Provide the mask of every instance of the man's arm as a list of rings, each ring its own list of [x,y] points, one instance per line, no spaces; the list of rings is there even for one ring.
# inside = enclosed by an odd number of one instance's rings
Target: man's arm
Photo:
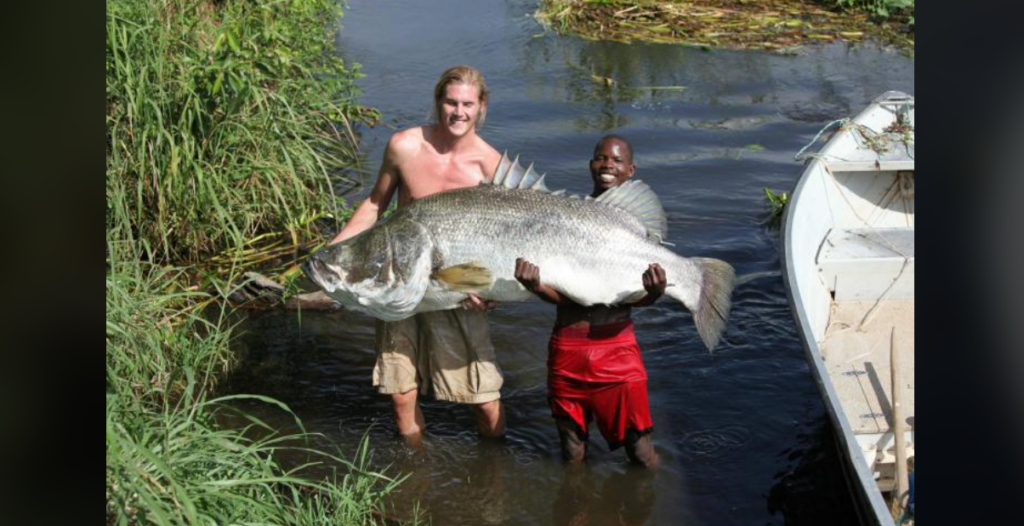
[[[401,142],[395,134],[390,140],[386,149],[376,183],[369,196],[358,206],[348,222],[328,244],[334,244],[357,235],[373,226],[387,208],[398,187],[400,176],[397,167],[399,159],[402,153]]]
[[[522,258],[517,258],[516,263],[515,278],[529,291],[533,293],[544,301],[557,305],[568,305],[574,303],[554,289],[545,285],[541,284],[539,267]]]
[[[517,258],[516,263],[515,278],[528,290],[547,302],[557,305],[570,305],[575,303],[562,295],[556,290],[540,283],[540,272],[539,267],[522,258]],[[642,276],[643,285],[647,293],[644,297],[627,305],[631,307],[640,307],[652,304],[663,295],[667,286],[667,278],[664,270],[658,263],[652,263]]]

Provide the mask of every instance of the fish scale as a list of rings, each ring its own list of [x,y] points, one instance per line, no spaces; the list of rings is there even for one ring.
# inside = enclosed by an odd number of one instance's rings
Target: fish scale
[[[641,275],[651,261],[671,261],[671,253],[653,241],[641,235],[643,228],[636,219],[623,210],[586,201],[568,199],[528,190],[509,190],[491,186],[459,190],[438,195],[438,199],[410,211],[409,220],[435,225],[437,246],[446,267],[477,261],[497,275],[513,279],[516,257],[524,257],[539,266],[545,283],[561,290],[583,305],[617,303],[643,289]],[[595,266],[612,271],[607,275],[618,279],[592,284],[581,290],[574,289],[574,274]],[[502,250],[479,250],[482,240],[502,240],[510,240],[502,245]],[[482,298],[502,300],[505,290],[477,292]],[[450,213],[450,210],[472,209],[474,220],[465,222],[465,215]],[[587,256],[585,261],[565,258],[566,253]],[[682,265],[690,278],[698,272],[690,266]],[[428,294],[439,292],[443,287],[427,289]],[[671,276],[672,280],[686,280],[684,276]],[[474,206],[470,204],[478,200],[486,205]],[[525,299],[533,295],[524,291]]]

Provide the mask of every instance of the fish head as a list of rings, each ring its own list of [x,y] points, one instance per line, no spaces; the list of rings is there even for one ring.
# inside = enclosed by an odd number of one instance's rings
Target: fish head
[[[413,311],[425,292],[429,276],[431,247],[426,243],[426,236],[417,229],[401,225],[380,224],[354,237],[324,248],[312,255],[302,267],[305,274],[333,298],[345,306],[387,320],[402,319]]]
[[[345,300],[338,296],[347,296],[347,287],[353,256],[353,250],[344,242],[325,247],[311,255],[301,266],[303,273],[326,293],[344,305],[348,305],[356,299],[350,297]]]

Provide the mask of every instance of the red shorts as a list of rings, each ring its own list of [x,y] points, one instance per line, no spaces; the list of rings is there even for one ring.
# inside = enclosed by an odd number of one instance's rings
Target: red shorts
[[[612,450],[624,444],[627,429],[631,429],[641,435],[651,432],[653,428],[647,393],[647,374],[643,364],[631,321],[586,329],[557,327],[550,338],[548,366],[549,405],[555,418],[567,418],[576,423],[585,439],[589,423],[596,419],[599,431]]]

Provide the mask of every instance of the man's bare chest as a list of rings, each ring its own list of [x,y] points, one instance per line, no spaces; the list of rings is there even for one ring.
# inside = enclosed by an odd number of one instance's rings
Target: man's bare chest
[[[402,182],[412,199],[416,199],[442,191],[473,186],[485,179],[480,163],[473,160],[468,161],[450,160],[431,160],[407,163],[400,168]]]

